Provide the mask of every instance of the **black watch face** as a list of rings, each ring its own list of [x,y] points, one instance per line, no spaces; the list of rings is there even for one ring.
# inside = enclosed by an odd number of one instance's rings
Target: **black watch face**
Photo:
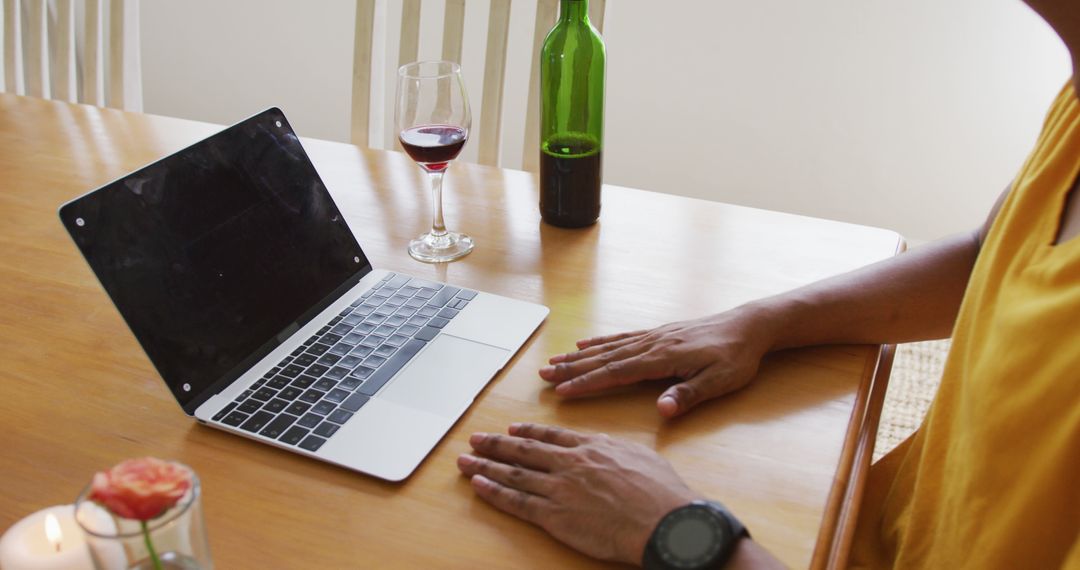
[[[676,568],[701,568],[715,560],[725,543],[729,540],[727,527],[712,513],[705,507],[692,506],[673,513],[669,518],[661,523],[658,536],[658,552],[665,563]]]

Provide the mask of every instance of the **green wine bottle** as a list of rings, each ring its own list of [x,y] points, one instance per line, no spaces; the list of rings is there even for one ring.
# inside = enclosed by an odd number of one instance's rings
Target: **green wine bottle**
[[[560,0],[559,20],[546,37],[541,53],[540,68],[541,110],[540,125],[540,207],[542,219],[549,224],[565,227],[582,227],[594,223],[599,217],[601,201],[602,163],[601,157],[603,129],[605,68],[605,44],[591,24],[588,15],[588,0]]]

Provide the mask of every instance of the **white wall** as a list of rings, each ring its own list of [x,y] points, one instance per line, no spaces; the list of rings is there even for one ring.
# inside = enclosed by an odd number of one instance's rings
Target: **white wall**
[[[605,182],[891,228],[918,242],[977,225],[1033,145],[1047,106],[1071,72],[1066,52],[1052,31],[1019,0],[687,0],[663,3],[643,0],[609,0],[604,32],[609,52]],[[228,124],[270,105],[282,106],[302,136],[348,140],[354,1],[293,2],[286,0],[189,0],[142,3],[144,103],[149,112]],[[504,124],[504,165],[519,166],[534,1],[513,2]],[[464,51],[468,84],[477,118],[488,0],[469,0]],[[378,0],[376,52],[396,54],[397,0]],[[420,57],[438,56],[440,0],[424,0]],[[375,89],[375,104],[392,114],[392,66],[375,69],[386,81]],[[373,141],[387,144],[384,130]]]
[[[226,124],[230,124],[271,106],[280,106],[301,135],[342,140],[348,138],[353,41],[353,0],[321,0],[303,3],[286,0],[187,0],[141,2],[144,108],[146,112]]]

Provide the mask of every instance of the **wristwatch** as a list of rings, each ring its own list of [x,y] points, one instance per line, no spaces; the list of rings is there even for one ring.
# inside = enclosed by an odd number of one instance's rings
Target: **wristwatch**
[[[646,546],[643,559],[644,570],[696,570],[720,568],[727,562],[739,541],[750,536],[744,526],[720,503],[707,501],[695,501],[670,512],[658,523]]]

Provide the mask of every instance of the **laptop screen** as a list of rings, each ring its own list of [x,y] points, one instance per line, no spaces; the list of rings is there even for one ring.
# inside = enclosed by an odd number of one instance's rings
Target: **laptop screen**
[[[365,256],[280,109],[271,109],[64,205],[59,215],[87,261],[172,392],[188,413],[211,395],[208,390],[230,382],[279,344],[278,335],[306,322],[371,269]]]

